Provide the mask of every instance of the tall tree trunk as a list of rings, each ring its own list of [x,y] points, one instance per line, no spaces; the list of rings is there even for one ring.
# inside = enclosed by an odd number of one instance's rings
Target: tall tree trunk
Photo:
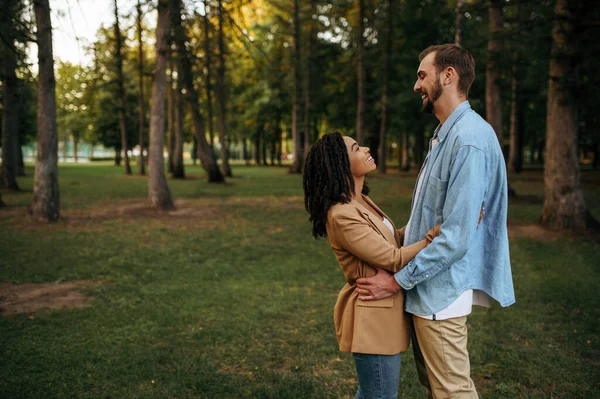
[[[77,135],[73,135],[72,138],[73,149],[74,161],[76,163],[78,163],[78,143],[79,139]]]
[[[248,155],[247,145],[247,141],[244,137],[242,140],[242,158],[245,162],[246,166],[248,166],[250,161]]]
[[[465,1],[466,0],[457,0],[456,12],[455,29],[455,44],[459,46],[461,45],[462,37],[462,23],[464,18],[463,13],[463,9]]]
[[[173,178],[181,179],[185,179],[185,173],[183,159],[184,135],[184,102],[183,95],[181,91],[182,83],[181,74],[178,73],[177,86],[175,94],[175,111],[176,115],[175,122],[175,144],[173,154],[173,170],[172,174]]]
[[[17,172],[17,176],[21,176],[22,177],[26,176],[25,171],[24,159],[22,147],[19,143],[18,145],[18,158],[16,172]]]
[[[524,133],[522,104],[520,88],[520,71],[518,66],[520,61],[519,48],[518,42],[513,51],[512,81],[511,84],[511,105],[510,128],[510,149],[508,165],[509,170],[519,174],[522,170],[523,156],[523,139]],[[514,6],[515,17],[514,30],[517,33],[518,27],[519,13],[518,4]]]
[[[2,71],[3,97],[2,130],[2,178],[1,185],[11,190],[20,190],[16,178],[16,167],[18,160],[18,155],[15,150],[18,145],[18,82],[16,74],[16,49],[14,46],[14,39],[10,36],[6,41],[2,41],[0,45],[3,47]]]
[[[33,193],[30,211],[34,218],[50,222],[56,221],[59,217],[60,201],[58,179],[58,147],[56,121],[56,108],[55,85],[52,39],[52,29],[49,4],[49,0],[34,0],[34,7],[37,30],[36,34],[38,49],[38,57],[39,63],[38,72],[37,109],[37,160],[35,169]]]
[[[173,2],[175,41],[178,54],[178,73],[182,74],[185,91],[185,95],[188,102],[192,118],[194,132],[198,142],[198,154],[203,168],[207,174],[209,182],[217,183],[224,182],[224,177],[218,165],[213,151],[206,139],[204,127],[204,122],[198,106],[198,95],[193,83],[191,60],[185,45],[187,41],[187,35],[182,24],[181,15],[181,0],[170,0]]]
[[[544,202],[541,219],[542,224],[554,230],[568,229],[578,231],[584,230],[587,226],[589,219],[580,180],[579,164],[577,153],[577,120],[574,105],[574,98],[571,85],[567,84],[566,79],[573,74],[572,64],[571,44],[573,27],[568,0],[556,0],[554,26],[552,34],[553,41],[549,72],[547,115],[546,150],[544,177]]]
[[[1,194],[0,195],[0,208],[2,208],[6,206],[7,205],[3,202]]]
[[[206,64],[205,62],[206,74],[206,85],[208,118],[209,142],[211,147],[214,148],[213,112],[212,103],[212,61],[211,63],[212,54],[209,31],[211,29],[211,25],[209,19],[207,7],[207,0],[203,0],[204,8],[204,40],[205,56]]]
[[[393,0],[388,0],[387,7],[387,22],[383,65],[384,65],[383,76],[383,83],[381,99],[381,123],[379,137],[378,157],[377,162],[380,173],[386,174],[386,137],[388,126],[388,83],[391,70],[391,55],[393,32],[393,13],[394,7]]]
[[[364,145],[365,139],[364,135],[366,99],[365,88],[365,77],[364,54],[364,47],[365,15],[365,0],[358,0],[358,16],[359,14],[358,28],[356,33],[357,47],[357,52],[356,56],[357,68],[358,95],[357,104],[356,131],[356,140],[360,146]]]
[[[312,77],[312,67],[313,63],[312,50],[314,43],[314,21],[311,16],[308,20],[309,24],[308,35],[308,39],[305,48],[305,67],[304,90],[304,125],[303,123],[304,141],[303,154],[307,154],[311,143],[310,131],[311,111]],[[312,16],[315,11],[316,5],[315,0],[310,0],[310,9],[308,15]]]
[[[174,100],[175,96],[174,83],[174,67],[173,63],[169,62],[168,67],[169,74],[166,80],[167,84],[167,131],[168,129],[167,138],[168,169],[167,169],[168,173],[172,173],[174,166],[174,158],[175,138],[176,134],[175,129],[175,109]]]
[[[409,139],[408,132],[404,131],[402,135],[402,147],[400,153],[400,160],[399,165],[400,171],[408,172],[410,170],[409,147]]]
[[[221,146],[221,159],[223,172],[226,177],[232,177],[232,172],[229,163],[228,156],[226,127],[225,88],[225,50],[223,24],[223,12],[224,14],[222,0],[218,0],[218,13],[219,29],[218,36],[219,58],[219,64],[217,76],[218,117],[219,121],[219,139]]]
[[[490,35],[488,42],[488,59],[486,67],[486,118],[496,133],[501,148],[503,149],[503,131],[501,90],[499,85],[500,73],[499,59],[503,48],[503,42],[500,36],[503,24],[502,7],[503,0],[491,0],[488,10]]]
[[[122,40],[119,23],[118,6],[118,0],[113,0],[114,7],[115,21],[114,29],[115,33],[116,43],[117,78],[118,82],[119,121],[121,136],[121,144],[124,155],[124,160],[125,174],[129,175],[132,173],[128,154],[128,148],[126,128],[125,117],[125,94],[124,83],[123,68],[122,45]]]
[[[156,57],[152,90],[151,103],[150,138],[148,160],[148,195],[153,206],[161,210],[175,209],[165,175],[163,154],[165,131],[165,100],[167,87],[166,82],[166,72],[169,53],[168,34],[169,30],[170,12],[168,0],[158,0],[158,14],[156,32]]]
[[[140,150],[139,161],[139,174],[144,176],[145,172],[144,157],[143,153],[145,144],[144,143],[145,115],[144,102],[145,104],[144,93],[144,73],[143,69],[144,59],[144,55],[142,35],[142,12],[140,0],[138,0],[136,7],[137,14],[136,17],[136,21],[138,41],[138,75],[139,97],[139,144]]]
[[[299,12],[299,0],[293,0],[293,57],[294,79],[294,88],[292,108],[292,134],[294,146],[293,163],[289,173],[301,174],[304,159],[302,135],[300,129],[300,119],[301,89],[302,85],[301,70],[301,53],[300,30],[301,22]]]

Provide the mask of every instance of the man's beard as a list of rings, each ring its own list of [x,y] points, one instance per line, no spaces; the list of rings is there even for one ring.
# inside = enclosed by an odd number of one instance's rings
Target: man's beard
[[[439,80],[439,74],[436,78],[436,82],[432,90],[431,94],[425,93],[427,96],[427,101],[422,106],[422,111],[426,113],[433,114],[434,112],[434,104],[441,96],[443,92],[443,88]]]

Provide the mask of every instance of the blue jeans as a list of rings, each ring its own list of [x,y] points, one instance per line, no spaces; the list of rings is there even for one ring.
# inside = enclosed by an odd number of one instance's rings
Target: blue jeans
[[[397,398],[399,381],[400,381],[400,353],[393,355],[382,355],[353,353],[357,371],[359,384],[355,399],[393,399]]]

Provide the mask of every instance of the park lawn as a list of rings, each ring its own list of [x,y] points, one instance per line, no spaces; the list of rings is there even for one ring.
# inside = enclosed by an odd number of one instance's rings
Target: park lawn
[[[325,240],[314,240],[303,204],[301,177],[288,175],[285,168],[233,167],[234,177],[225,185],[207,184],[200,168],[188,166],[188,181],[168,180],[179,209],[172,214],[157,214],[146,208],[146,179],[138,176],[123,176],[122,169],[109,165],[60,165],[62,220],[50,226],[30,221],[25,212],[31,197],[32,167],[27,170],[29,177],[19,179],[23,193],[1,193],[9,207],[0,211],[0,283],[94,281],[83,291],[93,299],[88,307],[0,316],[0,398],[351,398],[357,385],[351,356],[338,352],[332,318],[336,296],[345,281]],[[600,396],[600,301],[598,293],[600,244],[597,237],[550,234],[533,225],[541,213],[542,172],[533,171],[509,178],[523,198],[510,203],[511,253],[517,303],[509,308],[476,309],[469,319],[469,342],[473,378],[482,398],[588,398]],[[415,172],[370,177],[371,196],[399,225],[407,222]],[[409,350],[403,357],[399,398],[423,398]],[[600,173],[583,173],[587,202],[596,218],[600,218]]]

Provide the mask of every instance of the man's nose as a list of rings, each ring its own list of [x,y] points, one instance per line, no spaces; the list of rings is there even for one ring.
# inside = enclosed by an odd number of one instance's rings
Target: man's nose
[[[415,92],[419,92],[421,89],[421,85],[419,81],[420,80],[417,80],[414,85],[413,89]]]

